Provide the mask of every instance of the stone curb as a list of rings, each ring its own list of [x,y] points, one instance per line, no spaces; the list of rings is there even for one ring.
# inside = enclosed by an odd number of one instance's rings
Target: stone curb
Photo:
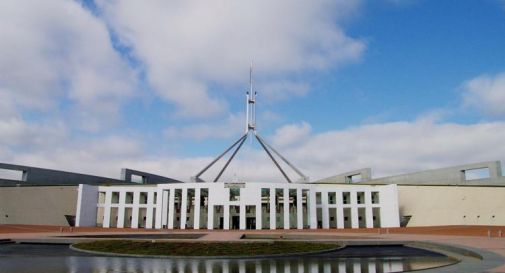
[[[484,260],[483,256],[478,253],[467,248],[452,245],[444,244],[429,242],[423,242],[414,241],[410,242],[406,242],[405,245],[408,245],[419,248],[422,248],[434,251],[435,250],[440,250],[455,253],[463,256],[472,257],[480,260]]]

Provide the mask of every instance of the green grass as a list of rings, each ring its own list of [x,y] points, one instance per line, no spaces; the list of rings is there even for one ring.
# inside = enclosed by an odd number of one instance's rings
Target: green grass
[[[224,243],[210,242],[155,242],[143,241],[121,240],[102,240],[100,241],[87,242],[74,244],[74,247],[79,249],[103,252],[123,254],[152,255],[181,256],[253,256],[258,255],[289,254],[323,251],[337,248],[338,244],[330,243],[292,242],[228,242]]]

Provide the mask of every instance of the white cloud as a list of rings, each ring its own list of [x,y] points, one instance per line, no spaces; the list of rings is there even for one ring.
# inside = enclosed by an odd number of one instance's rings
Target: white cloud
[[[307,140],[310,135],[311,131],[311,126],[307,122],[303,122],[299,124],[291,124],[283,126],[277,129],[273,137],[270,137],[274,140],[273,145],[280,147],[289,147],[294,145],[298,145],[304,141]]]
[[[505,117],[505,73],[501,73],[494,75],[482,75],[465,82],[463,86],[463,102],[465,106],[472,107],[488,115],[496,117]]]
[[[482,161],[497,160],[504,160],[505,148],[503,141],[505,137],[505,122],[498,122],[466,125],[447,123],[437,123],[424,119],[410,122],[398,122],[364,125],[357,127],[320,133],[310,133],[310,125],[305,123],[283,126],[270,139],[275,148],[314,180],[350,170],[366,167],[373,167],[374,177]],[[153,155],[145,151],[142,142],[132,137],[114,136],[93,140],[69,140],[63,135],[45,135],[45,140],[31,142],[31,148],[27,150],[19,150],[10,143],[0,143],[0,162],[9,162],[81,172],[114,177],[119,177],[120,168],[125,167],[143,170],[187,181],[214,158],[210,157],[181,157]],[[283,182],[282,176],[264,152],[253,141],[247,141],[235,160],[223,176],[224,180],[268,181]],[[224,163],[223,159],[203,177],[208,180],[212,179]],[[44,134],[58,127],[48,126]],[[296,181],[297,176],[289,172],[290,177]],[[35,133],[32,131],[17,130],[22,132]],[[7,139],[3,134],[0,139]],[[23,142],[30,142],[26,137]],[[46,139],[56,139],[51,142]]]
[[[144,67],[148,80],[160,96],[177,104],[179,115],[208,116],[228,110],[222,93],[208,86],[234,85],[247,79],[248,62],[254,57],[259,77],[265,79],[259,94],[274,100],[306,95],[310,86],[298,81],[273,79],[291,79],[290,75],[314,69],[323,69],[359,60],[365,48],[364,43],[345,34],[339,23],[354,13],[360,1],[340,1],[318,0],[309,2],[273,1],[264,0],[247,2],[222,1],[209,3],[190,1],[176,2],[104,1],[99,2],[103,18],[97,18],[73,1],[48,0],[43,2],[0,1],[0,154],[0,161],[117,177],[121,167],[134,168],[186,180],[211,161],[211,157],[186,158],[148,154],[140,137],[113,133],[99,136],[76,136],[75,128],[98,130],[119,115],[121,104],[133,96],[137,75],[113,48],[104,19]],[[308,123],[289,124],[281,127],[269,138],[277,149],[314,179],[361,167],[373,167],[376,175],[386,175],[471,162],[504,159],[505,123],[499,122],[464,125],[438,122],[436,114],[412,122],[376,123],[346,129],[315,133]],[[505,116],[505,73],[492,76],[483,75],[464,83],[464,103],[496,117]],[[279,181],[283,179],[263,151],[249,141],[223,178],[262,181]],[[214,124],[201,123],[169,128],[165,133],[167,137],[196,139],[227,138],[240,135],[244,125],[243,115],[232,114]],[[58,118],[26,118],[25,108],[40,113],[55,111]],[[284,119],[271,112],[261,111],[260,118],[278,122]],[[59,113],[60,104],[69,104],[69,109]]]
[[[165,137],[172,139],[182,139],[199,140],[199,141],[207,139],[227,139],[236,136],[238,138],[245,128],[245,116],[241,114],[236,114],[238,115],[230,114],[227,119],[214,122],[201,123],[184,126],[172,127],[167,128],[164,132]]]
[[[133,49],[134,56],[143,62],[150,83],[162,97],[177,104],[181,115],[203,117],[224,112],[228,108],[221,98],[208,87],[214,83],[225,84],[244,83],[247,79],[248,64],[252,58],[257,66],[256,74],[273,76],[314,69],[322,69],[355,61],[360,58],[365,48],[363,41],[349,37],[336,23],[341,19],[349,17],[359,6],[359,1],[333,1],[323,0],[294,2],[285,0],[281,1],[224,1],[213,2],[191,1],[176,2],[170,1],[104,1],[97,1],[104,18],[118,35],[123,43]]]
[[[47,1],[1,1],[0,6],[0,36],[3,40],[0,44],[0,92],[5,93],[0,97],[7,97],[11,106],[16,105],[26,109],[33,109],[46,112],[59,108],[63,101],[71,106],[74,113],[85,112],[83,116],[87,118],[91,117],[103,124],[107,120],[115,120],[120,103],[132,95],[135,82],[135,74],[113,48],[106,25],[75,1],[49,0]],[[86,122],[74,122],[74,125],[86,125]]]
[[[43,150],[46,151],[50,151],[50,148],[57,146],[68,137],[68,131],[66,125],[62,122],[56,121],[35,123],[37,124],[29,123],[18,117],[11,117],[9,118],[0,119],[0,145],[4,145],[8,147],[25,150],[23,151],[30,150],[35,152]]]

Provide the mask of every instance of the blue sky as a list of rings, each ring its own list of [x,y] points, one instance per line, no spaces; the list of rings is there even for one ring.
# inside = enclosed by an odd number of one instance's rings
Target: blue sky
[[[473,1],[358,1],[266,1],[201,3],[197,1],[177,2],[62,1],[52,0],[43,5],[18,1],[5,1],[0,12],[0,33],[6,40],[0,48],[0,161],[56,168],[116,177],[121,167],[136,168],[182,179],[195,173],[242,133],[249,64],[254,61],[255,86],[258,93],[258,125],[260,133],[313,178],[370,166],[378,176],[472,162],[504,159],[505,106],[505,2],[497,0]],[[226,179],[277,180],[279,175],[254,143],[249,143]]]

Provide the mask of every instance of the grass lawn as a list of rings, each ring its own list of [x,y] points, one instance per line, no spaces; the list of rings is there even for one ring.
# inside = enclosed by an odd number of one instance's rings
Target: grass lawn
[[[339,245],[332,243],[291,242],[222,242],[199,242],[195,243],[181,242],[155,242],[143,241],[121,240],[102,240],[100,241],[78,243],[73,245],[75,248],[94,251],[124,254],[153,255],[180,256],[249,256],[279,254],[291,254],[307,252],[313,252],[334,249]]]

